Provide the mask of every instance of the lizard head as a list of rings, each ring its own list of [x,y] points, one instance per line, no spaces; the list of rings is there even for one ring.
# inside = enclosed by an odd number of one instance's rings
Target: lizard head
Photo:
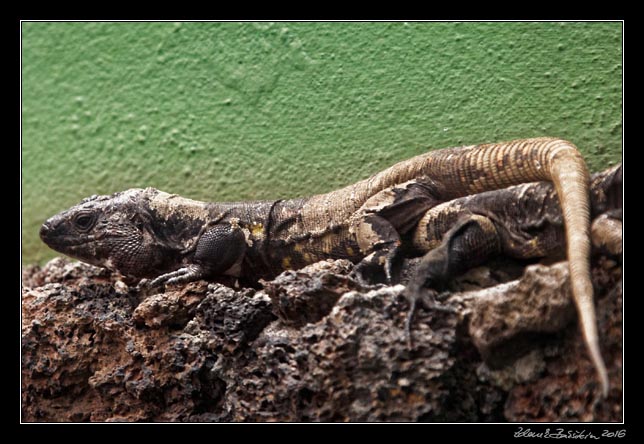
[[[91,264],[119,271],[124,274],[140,277],[145,277],[153,274],[163,260],[164,249],[155,244],[155,237],[151,229],[149,207],[146,203],[160,191],[151,188],[145,189],[132,189],[111,195],[92,196],[83,200],[78,204],[46,220],[40,228],[40,237],[50,248],[67,255]]]

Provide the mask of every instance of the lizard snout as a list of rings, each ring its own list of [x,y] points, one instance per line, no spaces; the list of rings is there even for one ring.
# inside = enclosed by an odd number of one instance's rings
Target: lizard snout
[[[48,237],[52,230],[50,226],[47,221],[41,225],[39,233],[41,240],[45,241]]]
[[[50,218],[45,221],[41,226],[39,232],[39,236],[43,242],[51,247],[61,235],[60,230],[60,225],[54,218]]]

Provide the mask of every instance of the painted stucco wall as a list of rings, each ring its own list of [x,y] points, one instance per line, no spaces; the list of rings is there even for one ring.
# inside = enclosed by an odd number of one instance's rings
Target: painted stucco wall
[[[230,200],[287,197],[327,191],[367,176],[395,162],[433,148],[544,135],[565,137],[578,145],[594,171],[621,160],[622,116],[622,23],[41,23],[22,24],[22,228],[23,264],[54,256],[37,238],[38,226],[45,218],[92,194],[110,193],[131,187],[152,186],[201,200]]]

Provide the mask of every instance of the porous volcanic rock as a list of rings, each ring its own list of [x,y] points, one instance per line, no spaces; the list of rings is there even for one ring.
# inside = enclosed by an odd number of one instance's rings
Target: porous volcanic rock
[[[449,421],[453,422],[556,421],[621,421],[622,339],[621,264],[600,256],[593,265],[602,352],[609,370],[611,389],[608,399],[602,400],[593,368],[582,341],[568,287],[567,263],[528,266],[518,280],[494,267],[474,269],[438,298],[447,310],[418,310],[413,323],[411,349],[404,331],[409,304],[402,294],[403,285],[365,287],[351,279],[352,264],[344,260],[321,262],[263,283],[263,289],[235,289],[219,284],[200,281],[151,292],[105,270],[59,258],[42,267],[28,266],[23,273],[22,310],[22,420],[28,421]],[[405,264],[407,271],[414,268],[413,259]]]

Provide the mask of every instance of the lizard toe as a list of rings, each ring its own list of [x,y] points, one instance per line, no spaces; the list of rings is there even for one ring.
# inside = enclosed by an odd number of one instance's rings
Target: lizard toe
[[[413,322],[419,306],[424,310],[430,312],[440,312],[453,314],[457,312],[456,308],[450,305],[439,302],[440,294],[434,289],[424,287],[414,288],[407,286],[402,294],[409,300],[409,308],[405,322],[404,329],[405,339],[409,349],[413,349],[413,337],[412,332]]]
[[[170,285],[190,282],[201,278],[204,274],[202,268],[193,264],[168,273],[162,274],[150,282],[149,287],[157,287],[163,285]]]

